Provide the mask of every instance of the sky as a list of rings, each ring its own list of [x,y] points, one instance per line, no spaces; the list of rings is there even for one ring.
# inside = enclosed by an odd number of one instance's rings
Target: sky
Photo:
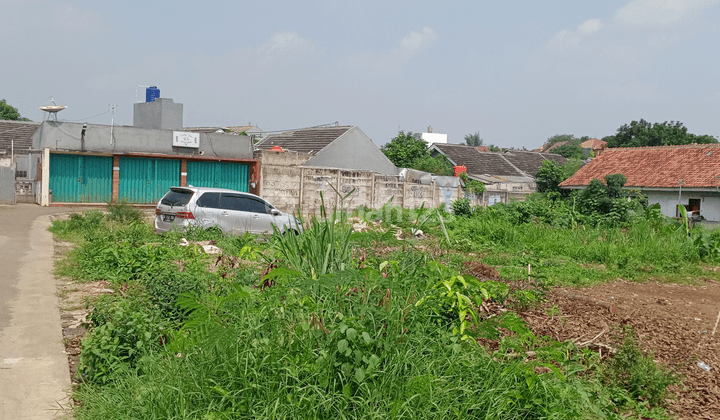
[[[405,0],[209,1],[175,0],[104,2],[86,0],[0,0],[0,96],[31,120],[42,121],[43,113],[37,108],[51,101],[69,107],[58,115],[61,120],[111,124],[110,105],[116,105],[115,124],[132,125],[133,103],[144,98],[144,86],[157,85],[163,97],[184,104],[184,126],[233,126],[251,123],[269,132],[328,124],[356,125],[379,146],[389,141],[400,131],[425,132],[429,126],[453,143],[462,143],[466,134],[478,132],[485,142],[503,147],[536,148],[557,133],[601,138],[615,133],[620,126],[642,118],[651,122],[682,121],[691,133],[720,137],[720,0],[637,0],[455,1]]]

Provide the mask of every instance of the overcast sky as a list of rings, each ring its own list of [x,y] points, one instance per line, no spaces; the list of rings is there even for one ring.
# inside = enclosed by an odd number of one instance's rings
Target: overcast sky
[[[56,103],[68,106],[59,118],[110,125],[110,114],[108,104],[118,104],[115,123],[131,125],[137,85],[157,85],[162,96],[184,104],[184,126],[224,126],[253,124],[268,132],[331,123],[358,126],[380,146],[401,131],[424,132],[430,124],[436,133],[447,133],[450,142],[461,143],[465,134],[479,132],[484,141],[503,147],[539,147],[549,136],[562,133],[600,137],[613,134],[620,125],[642,118],[654,122],[679,119],[694,133],[720,136],[720,1],[713,0],[421,1],[345,1],[323,0],[289,1],[94,1],[0,0],[0,96],[29,118],[40,122],[44,116],[37,108],[54,97]]]

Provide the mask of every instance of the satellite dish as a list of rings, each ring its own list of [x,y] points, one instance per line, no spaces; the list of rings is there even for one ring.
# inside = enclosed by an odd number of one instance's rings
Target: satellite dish
[[[56,103],[54,101],[51,97],[51,103],[52,101],[53,105],[45,105],[38,108],[43,111],[48,113],[48,119],[54,120],[57,121],[57,113],[61,111],[66,108],[68,106],[54,104]]]

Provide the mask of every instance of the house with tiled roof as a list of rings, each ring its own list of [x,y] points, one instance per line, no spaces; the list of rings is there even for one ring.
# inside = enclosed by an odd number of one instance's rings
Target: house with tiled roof
[[[557,154],[518,150],[509,150],[502,152],[487,152],[479,151],[476,147],[457,144],[434,144],[429,148],[432,155],[442,154],[455,166],[465,166],[469,178],[484,182],[488,191],[506,191],[516,198],[523,199],[526,194],[536,191],[535,175],[545,160],[552,160],[560,164],[566,163],[566,158]]]
[[[281,133],[268,135],[255,145],[256,150],[278,153],[289,151],[298,153],[298,158],[304,160],[301,165],[312,167],[324,167],[353,170],[364,170],[376,172],[382,174],[396,175],[400,171],[395,166],[372,140],[368,137],[356,126],[345,126],[335,125],[333,126],[304,128]]]
[[[585,156],[588,156],[590,151],[592,151],[594,156],[598,156],[603,150],[607,148],[607,143],[604,141],[596,138],[592,138],[580,144],[580,146],[583,150]]]
[[[702,216],[708,221],[720,221],[720,144],[704,144],[700,145],[667,146],[628,148],[609,148],[604,150],[602,154],[580,169],[572,176],[560,184],[561,188],[572,189],[584,188],[594,179],[604,180],[605,175],[622,174],[628,178],[624,188],[638,190],[648,197],[649,204],[659,204],[663,215],[674,217],[678,216],[678,205],[684,205],[686,209]]]

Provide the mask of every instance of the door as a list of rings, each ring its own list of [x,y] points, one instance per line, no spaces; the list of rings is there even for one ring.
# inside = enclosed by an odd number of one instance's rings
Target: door
[[[220,201],[221,193],[217,192],[205,192],[196,200],[196,206],[192,211],[196,219],[196,223],[204,228],[219,227],[220,222],[219,217],[222,210],[220,208]]]
[[[52,192],[54,202],[88,202],[99,203],[111,201],[112,195],[112,157],[51,153],[50,158],[50,173],[49,188]]]
[[[688,212],[692,212],[693,215],[698,215],[700,211],[700,207],[701,199],[689,199]]]
[[[187,184],[197,187],[209,187],[230,189],[243,192],[248,192],[249,170],[249,165],[235,162],[197,161],[189,160],[187,164]]]
[[[218,225],[220,229],[226,232],[239,233],[249,232],[258,233],[257,224],[257,220],[258,216],[248,210],[248,204],[245,196],[240,194],[222,193],[220,201],[220,208],[218,216]]]
[[[161,199],[171,186],[179,186],[180,172],[180,161],[175,159],[155,159],[128,157],[120,157],[119,188],[119,199],[134,203],[155,203]]]

